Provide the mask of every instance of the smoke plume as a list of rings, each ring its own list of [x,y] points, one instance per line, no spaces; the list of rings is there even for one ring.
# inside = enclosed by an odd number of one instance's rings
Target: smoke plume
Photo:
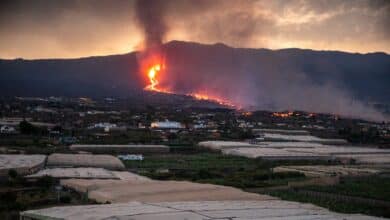
[[[144,36],[144,41],[145,47],[150,48],[157,47],[161,45],[163,41],[165,35],[167,31],[167,28],[164,19],[165,5],[163,1],[155,0],[137,0],[135,4],[135,10],[138,23],[143,32]]]
[[[172,25],[178,26],[183,25],[191,29],[191,35],[201,39],[204,35],[216,41],[231,42],[238,42],[243,45],[256,39],[261,39],[273,23],[268,17],[261,13],[253,13],[253,5],[245,1],[209,1],[199,0],[195,1],[185,0],[181,1],[171,0],[136,0],[135,11],[138,23],[144,35],[144,49],[137,57],[141,74],[146,75],[144,70],[166,58],[167,70],[163,77],[158,77],[160,85],[172,92],[183,94],[190,94],[201,93],[224,99],[241,107],[252,107],[257,109],[278,110],[301,110],[336,114],[345,116],[379,121],[386,120],[386,116],[356,99],[348,87],[341,82],[344,67],[333,62],[337,59],[318,59],[312,54],[302,55],[305,59],[294,57],[303,52],[295,51],[277,52],[273,53],[261,51],[256,52],[244,49],[233,49],[220,44],[210,47],[195,45],[183,46],[172,44],[167,46],[161,46]],[[225,8],[232,8],[227,12],[219,9],[223,4]],[[347,68],[354,68],[362,62],[358,62]],[[185,18],[188,22],[182,23],[180,18]],[[349,59],[346,54],[344,59]],[[261,22],[262,28],[258,26]],[[295,56],[290,54],[296,52]]]
[[[386,121],[390,118],[365,103],[364,98],[358,95],[357,91],[365,90],[365,95],[380,97],[384,90],[374,89],[366,91],[368,87],[380,87],[384,81],[386,61],[379,65],[373,70],[368,63],[371,55],[361,56],[341,53],[335,54],[328,52],[318,52],[299,50],[285,50],[277,51],[231,48],[221,44],[212,45],[186,44],[179,42],[165,44],[166,59],[168,68],[167,76],[160,79],[161,86],[177,93],[186,94],[200,93],[227,100],[237,106],[254,109],[283,111],[284,110],[301,110],[320,113],[331,113],[347,117],[366,119],[376,121]],[[358,90],[352,89],[356,80],[365,82],[364,87],[359,86]],[[378,79],[365,75],[369,69],[377,73]]]

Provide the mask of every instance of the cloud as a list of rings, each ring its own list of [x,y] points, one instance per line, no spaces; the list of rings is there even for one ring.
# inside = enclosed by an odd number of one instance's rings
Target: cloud
[[[357,52],[390,51],[389,23],[390,19],[390,3],[386,0],[315,0],[299,0],[294,1],[276,0],[161,0],[145,1],[141,0],[142,4],[147,4],[145,8],[154,9],[152,18],[157,17],[162,19],[152,20],[149,26],[154,30],[164,24],[163,28],[156,29],[160,32],[163,41],[178,40],[195,41],[203,43],[212,43],[221,42],[237,47],[267,47],[271,48],[298,47],[326,50],[343,50]],[[137,48],[143,39],[145,29],[140,28],[138,18],[146,13],[136,14],[136,0],[103,0],[99,1],[83,0],[52,1],[48,0],[5,0],[0,2],[0,57],[10,58],[15,57],[37,58],[44,57],[74,57],[128,52]]]
[[[64,1],[47,1],[43,0],[31,1],[1,1],[0,10],[0,34],[2,38],[0,41],[0,57],[10,58],[15,57],[35,58],[56,57],[75,57],[97,55],[102,55],[128,52],[135,49],[136,45],[142,40],[142,36],[138,29],[134,23],[133,2],[123,1],[106,1],[102,0],[97,3],[93,1],[78,1],[74,0]]]

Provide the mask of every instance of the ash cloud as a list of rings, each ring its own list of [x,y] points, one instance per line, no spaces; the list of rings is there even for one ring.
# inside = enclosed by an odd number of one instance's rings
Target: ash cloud
[[[144,41],[145,47],[153,47],[160,46],[163,42],[164,37],[167,31],[167,26],[165,22],[165,15],[166,9],[164,1],[156,0],[136,0],[135,5],[135,12],[137,19],[139,25],[143,32],[144,36]]]
[[[363,98],[358,96],[353,88],[356,80],[366,82],[360,85],[359,91],[365,90],[367,96],[384,97],[387,89],[380,89],[381,85],[385,85],[387,80],[386,75],[386,67],[389,63],[389,57],[384,58],[384,62],[373,69],[367,61],[371,58],[357,55],[327,52],[306,51],[297,49],[277,51],[231,48],[221,44],[211,45],[188,44],[184,45],[179,42],[171,42],[164,48],[167,53],[168,77],[161,79],[161,85],[178,93],[186,94],[191,93],[205,93],[211,96],[223,98],[230,101],[239,106],[253,109],[281,111],[286,110],[301,110],[320,113],[332,113],[346,117],[359,118],[376,121],[388,121],[390,118],[370,106],[364,104]],[[365,75],[370,70],[377,73],[375,77]],[[367,88],[372,88],[372,91],[367,91]],[[358,79],[359,75],[363,77]]]
[[[358,118],[375,121],[385,121],[390,119],[377,110],[365,104],[360,100],[354,97],[345,87],[342,83],[338,82],[333,79],[329,79],[325,82],[319,83],[314,82],[308,77],[309,73],[295,72],[289,72],[287,77],[279,77],[271,76],[270,78],[262,77],[264,82],[263,82],[261,87],[252,87],[253,91],[257,91],[245,97],[250,97],[248,101],[259,108],[264,109],[273,109],[278,111],[289,110],[301,110],[320,113],[331,113],[345,117]]]
[[[160,82],[163,87],[168,88],[175,92],[186,94],[191,93],[207,93],[213,96],[225,98],[240,106],[260,109],[283,110],[300,110],[338,114],[343,116],[373,120],[377,121],[388,120],[385,116],[373,108],[366,105],[354,96],[339,79],[338,75],[340,68],[333,63],[320,63],[319,67],[325,70],[319,74],[326,74],[325,79],[319,81],[310,76],[316,73],[307,72],[303,67],[319,61],[315,59],[302,63],[300,67],[291,60],[279,67],[274,67],[281,61],[274,57],[261,57],[251,56],[246,53],[239,54],[222,45],[217,45],[217,50],[206,50],[204,54],[199,54],[198,48],[194,47],[179,56],[166,51],[168,65],[167,76]],[[138,1],[143,5],[138,5],[137,14],[144,13],[139,17],[145,34],[145,42],[151,46],[159,45],[172,27],[190,29],[191,36],[196,38],[216,42],[223,41],[235,45],[238,41],[241,46],[248,46],[255,41],[259,43],[266,36],[273,32],[273,28],[276,24],[275,18],[271,18],[256,1],[220,1],[186,0],[180,1],[170,0],[162,1],[156,0],[154,1]],[[348,2],[333,2],[333,6],[339,4],[339,10],[335,15],[328,15],[329,10],[323,7],[324,1],[317,4],[305,0],[302,5],[294,4],[285,7],[312,11],[323,15],[325,20],[334,21],[330,18],[339,16],[337,13],[347,10]],[[256,58],[262,58],[267,62],[259,64]],[[311,20],[303,20],[303,25]],[[181,22],[181,17],[187,21]],[[288,60],[288,55],[284,58]]]
[[[288,47],[309,48],[321,50],[340,50],[356,52],[390,51],[389,31],[390,5],[388,0],[304,0],[296,1],[274,0],[154,0],[69,0],[63,1],[41,0],[1,0],[0,5],[0,58],[65,58],[123,53],[136,50],[145,34],[147,43],[175,40],[191,41],[205,43],[213,43],[222,42],[235,47],[268,48],[284,48]]]
[[[304,0],[300,1],[268,0],[145,0],[124,1],[120,0],[83,1],[75,0],[61,1],[39,0],[34,1],[24,0],[0,1],[0,37],[0,55],[4,57],[72,57],[118,53],[117,48],[122,48],[126,45],[139,45],[139,30],[133,27],[137,23],[144,36],[144,47],[160,47],[162,42],[175,39],[208,43],[222,42],[237,47],[270,47],[274,48],[295,47],[357,51],[361,52],[382,50],[390,51],[389,34],[389,0],[362,0],[358,1],[340,0]],[[220,45],[223,54],[210,50],[198,55],[198,47],[182,53],[167,51],[168,77],[160,81],[176,91],[184,93],[206,91],[222,97],[226,97],[242,105],[266,109],[300,109],[309,111],[330,112],[355,117],[374,118],[381,121],[381,114],[357,100],[350,90],[338,78],[339,68],[333,63],[324,63],[325,72],[314,74],[326,75],[329,80],[318,82],[309,77],[312,73],[304,69],[294,68],[294,62],[284,66],[271,57],[258,57],[257,52],[248,49],[246,53],[238,54]],[[143,59],[148,54],[142,53],[138,58]],[[390,94],[387,86],[382,93]],[[367,69],[366,74],[371,74],[371,69]],[[311,65],[309,61],[302,66]],[[279,59],[291,59],[283,56]],[[260,64],[259,58],[265,60]],[[187,62],[183,58],[191,60]]]

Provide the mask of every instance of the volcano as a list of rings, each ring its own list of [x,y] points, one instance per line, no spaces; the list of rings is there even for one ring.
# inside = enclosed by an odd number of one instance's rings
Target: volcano
[[[367,108],[363,103],[390,103],[390,55],[383,53],[355,54],[335,51],[318,51],[298,49],[288,49],[274,50],[264,49],[234,48],[221,44],[207,45],[189,42],[172,41],[162,45],[166,67],[163,78],[156,77],[160,87],[178,94],[196,94],[200,97],[213,97],[220,98],[241,106],[249,106],[269,110],[282,110],[286,109],[333,113],[364,117],[377,114],[374,110]],[[139,71],[139,65],[137,61],[137,51],[128,54],[72,59],[21,60],[0,60],[0,90],[2,97],[11,96],[55,96],[126,97],[130,96],[136,91],[142,90],[149,85],[149,78]]]

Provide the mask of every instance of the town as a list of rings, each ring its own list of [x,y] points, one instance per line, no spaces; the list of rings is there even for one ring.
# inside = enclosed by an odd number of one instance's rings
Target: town
[[[112,214],[119,204],[136,200],[140,202],[174,202],[227,201],[253,201],[272,203],[282,208],[288,207],[313,214],[320,214],[319,210],[312,207],[300,208],[282,200],[311,203],[338,212],[390,217],[389,204],[390,132],[390,123],[372,122],[330,114],[296,111],[252,111],[236,109],[207,100],[199,100],[189,96],[167,96],[156,93],[149,93],[138,99],[101,98],[25,97],[3,98],[0,102],[0,139],[1,217],[5,219],[18,219],[20,214],[22,219],[43,219],[47,216],[59,218],[69,212],[68,205],[91,205],[96,209],[101,209],[96,204],[105,204],[103,210]],[[34,209],[49,206],[64,206],[63,210],[55,212]],[[80,216],[83,211],[81,206],[72,213]],[[333,214],[342,218],[344,214]]]

